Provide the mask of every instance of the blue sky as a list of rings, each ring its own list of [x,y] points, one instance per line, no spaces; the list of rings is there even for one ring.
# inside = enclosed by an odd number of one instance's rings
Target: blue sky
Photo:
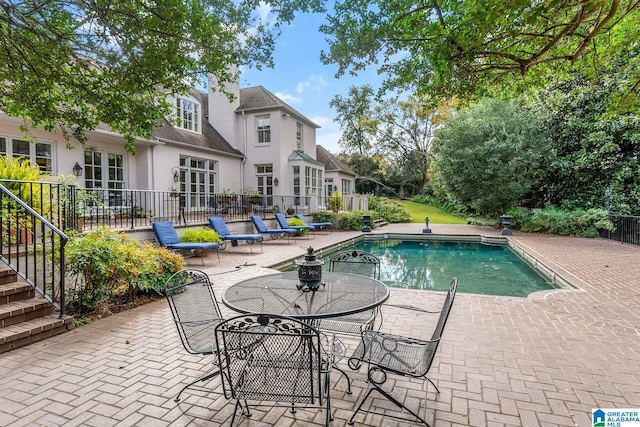
[[[332,65],[323,65],[320,60],[320,52],[327,49],[325,37],[318,29],[325,19],[325,14],[301,14],[296,17],[291,26],[284,27],[274,52],[274,68],[264,68],[260,71],[253,69],[243,69],[240,79],[240,87],[246,87],[262,85],[305,116],[320,126],[316,133],[317,143],[336,155],[341,149],[337,143],[340,136],[339,124],[334,122],[335,110],[330,107],[329,103],[336,94],[347,95],[350,86],[369,84],[377,88],[382,80],[373,67],[356,78],[346,75],[337,80],[334,76],[338,66]]]

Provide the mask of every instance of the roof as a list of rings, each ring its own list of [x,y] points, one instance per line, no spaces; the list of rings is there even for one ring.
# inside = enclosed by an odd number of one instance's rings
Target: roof
[[[156,127],[153,131],[154,137],[166,140],[183,143],[201,148],[210,149],[236,156],[243,156],[242,152],[232,147],[230,143],[212,126],[207,119],[208,115],[208,95],[196,89],[191,89],[189,94],[197,99],[201,106],[201,119],[202,133],[196,133],[178,128],[172,125],[164,118],[160,127]]]
[[[316,156],[317,160],[325,165],[325,172],[339,172],[356,176],[357,174],[348,166],[320,145],[316,145]]]
[[[285,111],[315,128],[321,127],[296,110],[274,94],[262,86],[254,86],[256,87],[242,88],[240,90],[239,101],[239,106],[236,110],[237,112],[248,111],[272,110],[277,109]]]
[[[318,160],[314,159],[309,155],[299,150],[293,150],[291,154],[287,157],[289,161],[296,160],[302,160],[306,162],[317,164],[324,164]]]

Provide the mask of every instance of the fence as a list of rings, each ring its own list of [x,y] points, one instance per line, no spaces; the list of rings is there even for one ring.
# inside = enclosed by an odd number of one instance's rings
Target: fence
[[[609,218],[613,223],[615,227],[613,231],[604,230],[600,230],[600,237],[636,245],[640,245],[640,217],[634,216],[610,215]]]

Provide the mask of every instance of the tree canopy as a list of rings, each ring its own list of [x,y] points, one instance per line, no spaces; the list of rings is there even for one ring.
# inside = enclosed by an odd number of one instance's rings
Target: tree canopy
[[[253,66],[271,65],[271,56],[281,24],[292,21],[296,11],[322,11],[322,0],[273,0],[267,5],[259,0],[185,0],[128,1],[78,0],[57,1],[7,0],[0,4],[0,109],[9,115],[24,118],[24,129],[41,126],[50,131],[60,130],[66,138],[74,137],[83,143],[86,139],[85,133],[102,123],[127,137],[126,149],[135,153],[134,137],[150,137],[153,128],[168,110],[166,95],[183,93],[205,80],[208,74],[215,76],[216,90],[223,90],[225,84],[237,78],[234,71],[238,65]]]
[[[592,79],[599,80],[598,70],[623,51],[637,47],[640,39],[640,0],[543,0],[532,3],[528,0],[505,1],[501,0],[432,1],[421,3],[405,0],[339,0],[322,29],[331,47],[321,55],[324,62],[338,64],[338,76],[348,72],[355,74],[375,64],[379,72],[388,74],[383,88],[410,89],[433,97],[477,99],[492,91],[520,92],[532,87],[542,87],[555,78],[561,78],[576,70],[589,74]],[[640,60],[636,49],[625,64],[628,80],[621,93],[631,94],[634,108],[639,107],[638,96],[640,92]],[[623,108],[629,108],[630,100],[627,95]]]

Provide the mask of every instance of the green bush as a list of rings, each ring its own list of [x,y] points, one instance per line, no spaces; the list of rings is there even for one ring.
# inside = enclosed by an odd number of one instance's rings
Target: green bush
[[[288,221],[288,225],[293,226],[306,226],[307,224],[302,220],[298,218],[292,218]],[[296,235],[299,236],[303,236],[308,234],[309,230],[307,229],[298,229]]]
[[[344,203],[343,201],[341,192],[337,191],[334,191],[331,195],[327,201],[328,206],[334,213],[338,213],[344,207]]]
[[[223,242],[219,235],[216,231],[209,227],[198,227],[196,228],[188,228],[184,230],[180,236],[180,241],[183,242],[209,243],[212,242]]]
[[[371,216],[371,224],[373,227],[373,221],[377,218],[375,212],[371,211],[357,210],[358,211],[340,212],[337,216],[338,227],[347,230],[361,230],[364,225],[363,220],[363,216],[367,215]]]
[[[613,230],[613,225],[609,219],[606,210],[600,209],[590,209],[586,210],[580,209],[570,211],[558,209],[554,207],[548,207],[530,216],[521,226],[521,230],[525,232],[537,232],[564,235],[575,235],[583,237],[598,237],[598,229],[609,230]]]
[[[105,227],[91,231],[86,235],[71,236],[66,248],[67,272],[76,276],[76,285],[67,290],[67,306],[74,315],[82,315],[107,311],[109,306],[126,303],[142,293],[162,293],[166,280],[174,273],[185,267],[184,259],[179,255],[163,248],[158,248],[149,243],[142,243],[128,237],[123,233],[114,232]]]
[[[335,222],[335,216],[332,212],[328,211],[318,211],[312,214],[313,223],[314,222]]]
[[[387,222],[392,223],[411,222],[411,213],[402,205],[398,201],[384,197],[373,196],[369,198],[369,210],[377,212],[377,218],[383,219]]]

